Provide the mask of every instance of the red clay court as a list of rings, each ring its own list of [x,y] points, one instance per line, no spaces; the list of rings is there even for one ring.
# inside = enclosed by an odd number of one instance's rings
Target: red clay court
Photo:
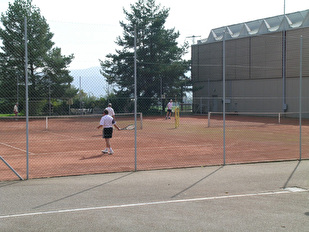
[[[211,124],[209,128],[206,114],[197,116],[181,116],[180,121],[180,126],[176,129],[174,119],[165,120],[164,116],[158,117],[144,117],[141,122],[138,118],[137,143],[137,148],[135,152],[135,130],[115,131],[111,142],[115,155],[104,155],[100,152],[105,148],[105,142],[102,138],[102,131],[95,128],[99,125],[100,116],[90,117],[61,117],[48,119],[38,118],[29,120],[29,178],[35,178],[74,175],[117,172],[143,170],[220,165],[224,164],[223,131],[223,122],[221,117],[215,117],[211,119]],[[296,119],[283,119],[279,125],[276,119],[265,117],[249,117],[236,115],[226,117],[225,154],[225,164],[245,163],[290,160],[296,160],[300,158],[300,128]],[[26,124],[24,119],[15,119],[0,120],[0,155],[21,177],[26,178]],[[308,122],[304,121],[302,126],[301,159],[309,159],[309,129]],[[19,178],[0,160],[0,180],[11,180]],[[116,118],[118,126],[123,127],[134,122],[132,118]]]

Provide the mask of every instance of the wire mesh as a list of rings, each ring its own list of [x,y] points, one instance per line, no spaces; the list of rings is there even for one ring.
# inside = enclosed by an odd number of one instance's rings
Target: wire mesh
[[[30,178],[128,171],[140,170],[187,167],[281,160],[299,159],[299,100],[303,102],[302,148],[304,158],[309,158],[309,130],[307,119],[309,92],[303,91],[303,96],[299,98],[299,70],[300,62],[309,63],[309,32],[308,28],[286,32],[286,54],[284,74],[286,78],[283,83],[282,33],[275,33],[226,41],[226,86],[225,91],[226,121],[223,122],[222,44],[218,42],[193,46],[191,72],[192,78],[184,79],[175,86],[173,80],[181,74],[174,67],[181,64],[160,61],[161,66],[157,66],[157,59],[137,60],[137,72],[138,88],[146,87],[135,100],[133,95],[123,95],[119,86],[114,83],[108,83],[108,77],[102,75],[99,61],[95,68],[71,69],[67,66],[60,68],[57,63],[44,63],[29,73],[29,164]],[[26,99],[25,95],[24,62],[23,58],[10,61],[11,66],[7,66],[7,60],[1,58],[1,65],[7,68],[0,72],[0,154],[22,177],[26,176],[26,125],[25,115]],[[137,147],[135,147],[134,130],[114,130],[111,143],[115,153],[107,156],[101,152],[105,147],[102,131],[97,129],[103,111],[111,102],[115,112],[115,120],[121,128],[134,124],[134,105],[136,99],[138,108]],[[77,36],[71,39],[72,43],[92,44],[91,27],[94,33],[101,26],[96,24],[88,27],[90,31],[89,37],[79,41]],[[132,81],[127,88],[132,87],[134,70],[132,57],[128,57],[128,66],[122,66],[128,73],[128,79]],[[17,177],[5,166],[1,165],[0,180],[13,179]],[[18,57],[24,57],[23,46],[15,47],[13,43],[3,45],[1,53],[5,52],[3,48],[17,49]],[[303,89],[309,85],[309,66],[303,65]],[[173,98],[173,110],[171,119],[166,118],[167,103]],[[29,44],[29,61],[34,60],[33,53],[39,45]],[[299,57],[300,35],[303,35],[303,58]],[[74,23],[64,23],[72,32],[81,25]],[[179,115],[176,119],[177,128],[175,128],[175,109],[179,109]],[[226,144],[223,144],[223,127],[227,125],[225,133]],[[53,56],[60,56],[59,51],[54,49]],[[152,92],[152,96],[141,95],[148,91]],[[223,159],[224,148],[226,152],[226,163]],[[18,113],[13,112],[17,102]],[[69,32],[63,31],[62,37]]]

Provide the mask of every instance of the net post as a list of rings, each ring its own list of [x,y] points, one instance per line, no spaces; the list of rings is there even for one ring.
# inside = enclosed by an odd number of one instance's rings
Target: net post
[[[48,130],[48,116],[46,116],[46,124],[45,129]]]
[[[140,114],[140,119],[141,123],[140,128],[143,129],[143,117],[142,112],[138,113]]]
[[[278,124],[281,124],[281,113],[279,111],[278,118]]]
[[[175,112],[175,128],[178,128],[179,126],[179,110],[180,112],[179,107],[176,107]]]
[[[208,127],[210,127],[210,122],[211,112],[208,112]]]

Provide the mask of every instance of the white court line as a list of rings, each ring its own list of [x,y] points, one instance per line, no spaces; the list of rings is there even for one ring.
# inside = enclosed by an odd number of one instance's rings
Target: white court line
[[[88,211],[108,209],[122,208],[133,207],[145,206],[154,205],[158,205],[176,203],[184,203],[200,201],[215,200],[220,199],[237,198],[246,197],[259,196],[274,195],[301,192],[308,192],[309,190],[304,189],[300,189],[297,191],[291,191],[288,189],[285,190],[273,192],[268,192],[254,193],[234,195],[210,197],[198,198],[186,199],[174,200],[162,201],[150,202],[140,203],[128,204],[116,205],[106,206],[92,207],[84,208],[68,209],[48,211],[39,212],[25,213],[18,214],[4,215],[0,216],[0,219],[14,218],[21,217],[32,216],[52,214],[65,213],[79,212],[84,211]]]
[[[14,149],[17,150],[21,151],[25,153],[26,153],[26,150],[18,148],[19,147],[15,147],[11,145],[4,143],[0,142],[0,144]],[[29,152],[29,154],[35,155],[35,153]]]
[[[31,155],[48,155],[69,154],[74,153],[76,156],[76,150],[73,150],[69,151],[65,151],[49,152],[31,153]],[[184,146],[172,146],[174,147],[168,146],[164,146],[156,147],[156,149],[169,150],[174,150],[175,148],[179,148],[188,147],[186,148],[195,147],[207,147],[204,145],[188,145]],[[135,147],[130,147],[128,148],[116,148],[114,149],[115,153],[119,154],[119,152],[123,152],[124,151],[129,152],[127,151],[134,152]],[[98,147],[98,149],[87,150],[79,151],[77,152],[82,153],[77,155],[83,155],[96,152],[101,152],[101,151]],[[141,151],[147,151],[154,150],[150,147],[142,147],[138,149]],[[11,157],[17,157],[21,155],[19,155],[11,155]],[[26,152],[26,151],[19,149],[20,150]],[[10,146],[13,148],[16,148],[12,146]],[[11,145],[6,145],[9,146]]]
[[[55,133],[55,132],[48,131],[49,134],[52,134],[63,137],[63,138],[67,137],[66,138],[77,140],[89,140],[89,138],[87,137],[78,137],[74,135],[67,135],[59,133]],[[67,140],[63,140],[61,141],[65,141]]]

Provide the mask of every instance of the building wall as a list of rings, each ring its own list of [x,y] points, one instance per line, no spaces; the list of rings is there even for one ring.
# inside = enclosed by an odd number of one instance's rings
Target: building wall
[[[225,43],[226,79],[226,111],[251,112],[280,112],[284,110],[284,102],[287,106],[286,112],[298,112],[299,100],[300,51],[300,36],[303,35],[303,111],[309,112],[309,107],[308,94],[306,90],[309,86],[309,27],[305,28],[297,29],[282,32],[271,33],[264,35],[227,40]],[[192,75],[193,85],[195,90],[193,94],[194,111],[200,113],[206,113],[209,111],[222,111],[222,107],[223,49],[223,42],[218,42],[199,44],[192,46]],[[283,84],[283,66],[286,66],[285,79],[285,84]],[[283,62],[283,51],[286,50],[286,63]],[[284,45],[284,37],[286,37],[286,48]]]

